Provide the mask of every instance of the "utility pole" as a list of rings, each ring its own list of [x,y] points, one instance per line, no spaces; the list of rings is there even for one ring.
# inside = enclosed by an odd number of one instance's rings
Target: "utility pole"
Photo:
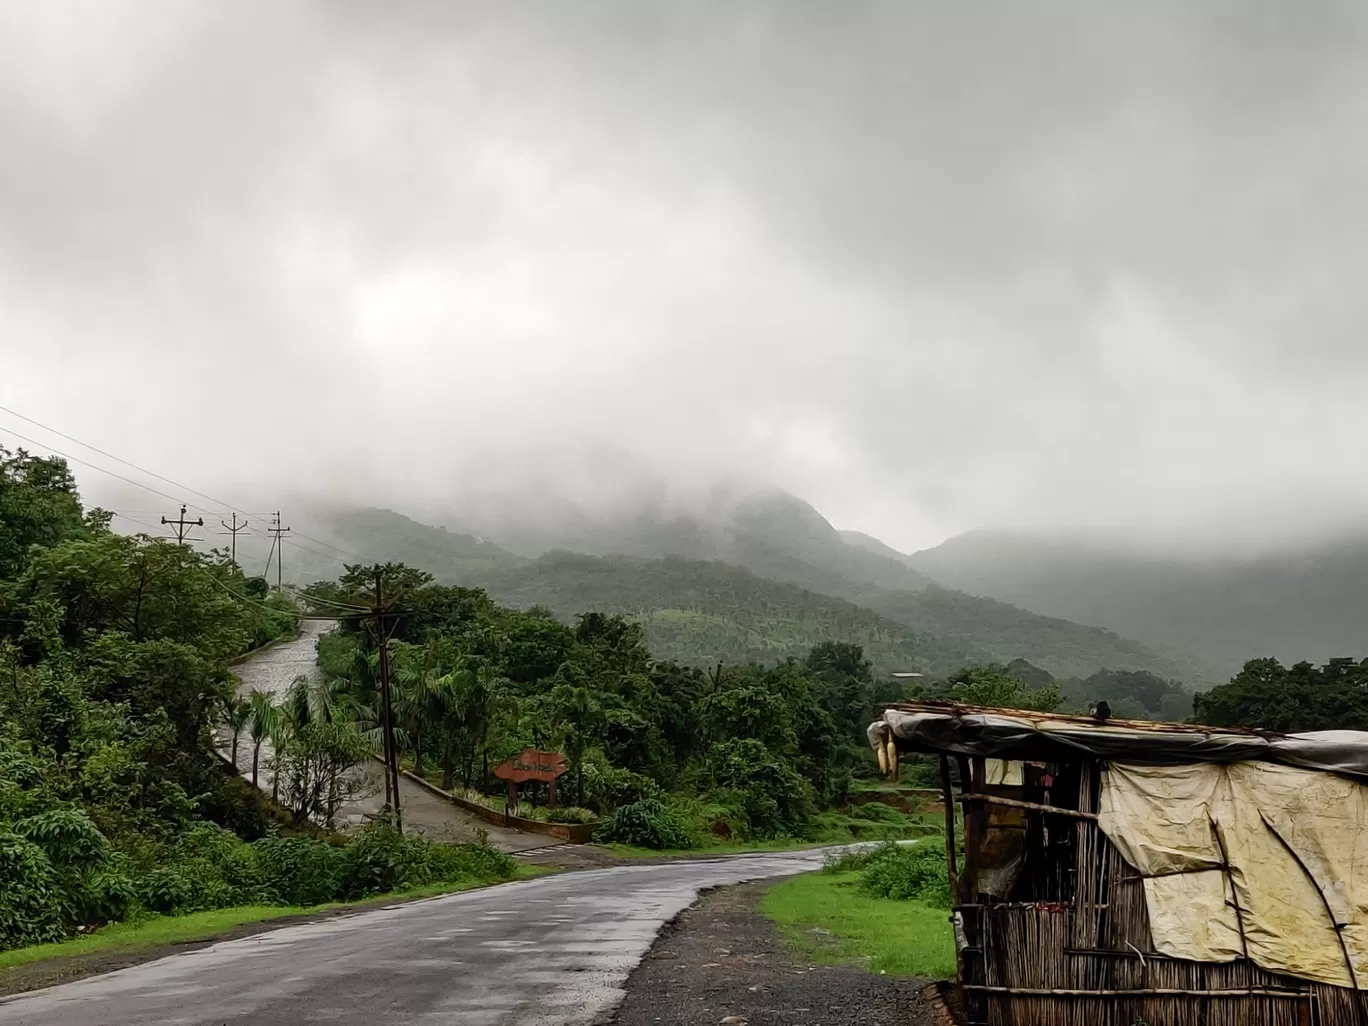
[[[179,519],[171,520],[162,515],[160,524],[174,526],[176,530],[177,544],[184,544],[186,530],[191,526],[204,526],[202,517],[192,521],[186,519],[187,505],[181,504]]]
[[[291,531],[290,527],[281,528],[281,511],[276,511],[273,518],[272,525],[268,530],[274,537],[277,571],[277,591],[282,590],[283,555],[282,535]]]
[[[239,530],[245,529],[249,522],[244,520],[240,526],[236,520],[237,515],[235,511],[232,515],[232,526],[222,521],[220,521],[223,526],[228,529],[231,536],[231,550],[230,559],[236,565],[236,536]]]
[[[398,757],[394,734],[388,651],[388,641],[392,629],[383,598],[382,569],[377,566],[374,571],[374,612],[377,624],[376,631],[380,679],[384,757],[386,766],[386,780],[387,796],[392,799],[396,829],[402,835],[402,815],[399,796],[399,780]]]

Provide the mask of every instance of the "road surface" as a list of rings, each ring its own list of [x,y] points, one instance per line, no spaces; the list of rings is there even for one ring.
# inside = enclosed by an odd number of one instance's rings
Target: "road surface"
[[[293,927],[226,942],[97,977],[0,1001],[0,1023],[22,1026],[277,1026],[325,1023],[343,1026],[573,1026],[603,1021],[622,999],[624,984],[665,923],[694,902],[700,889],[819,868],[824,852],[810,851],[620,867],[540,878]]]
[[[438,840],[456,842],[472,841],[484,829],[492,846],[511,853],[555,843],[549,836],[493,825],[442,799],[411,780],[401,778],[399,798],[406,830]],[[304,620],[299,638],[267,647],[232,667],[239,680],[239,694],[245,696],[255,689],[281,696],[299,675],[313,679],[320,673],[316,664],[317,640],[332,625],[328,622]],[[336,825],[342,830],[356,829],[381,810],[384,790],[382,765],[369,761],[356,769],[365,781],[364,794],[340,808]],[[271,747],[268,741],[263,745],[258,762],[258,785],[269,793],[272,785]],[[245,730],[239,739],[237,764],[240,772],[251,780],[253,752],[250,738]],[[231,755],[231,735],[220,727],[218,741],[225,758]]]

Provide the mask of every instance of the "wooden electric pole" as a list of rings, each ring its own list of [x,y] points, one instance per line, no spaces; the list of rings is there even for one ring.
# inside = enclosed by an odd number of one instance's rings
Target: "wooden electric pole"
[[[237,515],[235,511],[232,515],[232,523],[231,527],[227,522],[220,521],[223,526],[228,529],[231,536],[230,560],[236,565],[236,536],[239,531],[246,528],[248,522],[244,520],[240,526],[236,520]]]
[[[383,596],[382,569],[377,566],[374,571],[374,613],[376,620],[376,629],[381,697],[382,726],[387,796],[391,800],[397,831],[402,835],[402,814],[399,795],[399,772],[397,747],[395,742],[388,651],[388,641],[393,628]]]
[[[162,515],[160,524],[174,526],[176,530],[176,536],[178,544],[184,544],[185,532],[191,526],[204,526],[202,517],[192,521],[186,519],[187,506],[182,503],[179,517],[175,520],[171,520]]]
[[[274,548],[276,557],[277,573],[277,591],[282,590],[283,554],[282,535],[291,531],[290,527],[281,528],[281,512],[275,511],[271,527],[267,529],[274,537]]]

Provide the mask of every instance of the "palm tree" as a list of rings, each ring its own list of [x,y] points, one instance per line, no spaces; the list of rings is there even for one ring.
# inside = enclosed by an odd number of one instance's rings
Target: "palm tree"
[[[250,715],[248,729],[253,745],[252,772],[252,783],[255,788],[258,784],[258,774],[260,750],[263,743],[279,731],[280,711],[271,692],[253,688],[248,697]]]
[[[235,694],[223,703],[221,719],[223,724],[232,732],[231,761],[236,771],[238,764],[239,741],[242,731],[246,728],[251,716],[251,705],[247,700]]]
[[[601,735],[604,716],[602,707],[588,687],[560,683],[554,687],[549,696],[553,718],[560,723],[566,754],[576,773],[577,804],[583,806],[583,758],[591,743]]]
[[[396,646],[395,658],[397,687],[394,696],[394,710],[396,719],[412,742],[414,757],[414,774],[423,775],[423,737],[426,730],[439,728],[442,721],[446,697],[442,682],[444,678],[434,672],[434,653],[430,647],[419,651],[416,646]]]

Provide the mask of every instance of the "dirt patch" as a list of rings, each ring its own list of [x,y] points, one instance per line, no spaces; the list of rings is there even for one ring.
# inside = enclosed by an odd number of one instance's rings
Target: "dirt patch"
[[[929,1010],[920,992],[927,982],[878,976],[856,966],[814,966],[798,958],[784,943],[771,923],[756,910],[763,893],[776,879],[705,892],[700,901],[669,924],[627,984],[627,996],[613,1019],[614,1026],[849,1026],[930,1026]]]

